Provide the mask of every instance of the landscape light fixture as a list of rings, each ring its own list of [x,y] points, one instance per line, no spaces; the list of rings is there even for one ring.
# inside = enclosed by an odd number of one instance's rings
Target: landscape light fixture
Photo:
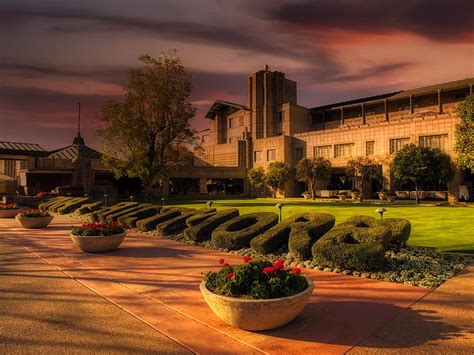
[[[213,202],[214,201],[209,201],[208,200],[207,205],[209,209],[212,208]]]
[[[108,196],[107,194],[104,194],[104,204],[105,208],[107,208]]]
[[[282,218],[282,207],[283,207],[282,203],[278,203],[274,206],[277,207],[279,210],[279,221],[281,224]]]
[[[84,197],[87,198],[90,196],[86,193],[85,195],[84,193]]]
[[[164,197],[162,198],[161,199],[162,203],[162,207],[166,206],[165,205],[166,198]]]
[[[134,202],[135,197],[136,196],[132,195],[129,197],[131,202]]]
[[[384,212],[386,212],[386,209],[382,207],[378,208],[374,211],[380,214],[380,217],[382,220]]]

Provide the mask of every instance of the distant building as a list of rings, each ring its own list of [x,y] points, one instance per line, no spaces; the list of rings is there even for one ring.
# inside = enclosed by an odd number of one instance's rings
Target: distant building
[[[248,78],[248,105],[244,105],[218,100],[211,107],[206,116],[209,120],[209,129],[197,133],[203,149],[196,151],[192,169],[187,169],[178,176],[171,178],[171,185],[187,186],[190,193],[206,193],[245,194],[249,191],[246,180],[247,169],[254,167],[267,167],[271,161],[284,161],[294,168],[299,160],[304,157],[322,156],[330,160],[333,167],[332,179],[327,186],[319,186],[323,190],[333,191],[352,189],[352,182],[344,176],[345,167],[349,159],[359,156],[369,156],[380,164],[384,178],[383,183],[371,182],[366,190],[369,198],[382,188],[391,192],[397,190],[413,190],[412,186],[395,184],[390,166],[393,155],[406,144],[413,143],[442,149],[453,156],[455,141],[455,125],[458,121],[457,108],[467,95],[472,94],[473,78],[449,82],[411,90],[401,91],[308,109],[297,104],[297,83],[286,78],[285,73],[269,70],[267,66]],[[460,185],[472,189],[473,176],[457,171],[456,176],[449,185],[449,190],[457,197]],[[292,180],[285,185],[285,196],[300,196],[305,189],[305,185]],[[431,190],[446,190],[447,186],[431,186]]]

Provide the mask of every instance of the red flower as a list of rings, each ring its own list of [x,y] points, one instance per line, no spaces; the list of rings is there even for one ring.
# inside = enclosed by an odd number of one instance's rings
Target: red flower
[[[221,258],[219,259],[218,260],[219,265],[220,264],[224,264],[224,260],[225,259]]]
[[[225,263],[224,262],[223,267],[227,267],[231,265],[227,264],[229,263]]]
[[[235,272],[229,272],[231,273],[227,273],[226,277],[227,279],[231,279],[233,277],[234,273]]]
[[[274,265],[273,266],[275,270],[276,271],[280,270],[284,268],[284,264],[283,260],[279,259],[274,263]]]
[[[267,273],[265,274],[271,273],[275,271],[273,266],[268,266],[270,267],[266,267],[263,269],[263,273]]]
[[[249,256],[244,256],[243,259],[244,262],[247,263],[253,259]]]
[[[299,268],[294,268],[290,271],[295,275],[300,275],[301,273],[301,269]]]

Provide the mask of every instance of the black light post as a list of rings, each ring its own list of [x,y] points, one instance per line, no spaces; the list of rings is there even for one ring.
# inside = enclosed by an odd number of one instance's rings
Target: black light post
[[[166,199],[164,196],[163,198],[161,198],[162,203],[162,207],[165,207],[165,203]]]
[[[135,197],[136,196],[132,195],[129,197],[131,202],[134,202],[135,198]]]
[[[386,209],[382,207],[378,208],[374,211],[380,214],[380,217],[382,220],[384,212],[386,212]]]
[[[209,201],[206,203],[209,209],[212,208],[213,202],[214,201]]]
[[[104,194],[104,204],[105,208],[107,208],[108,200],[108,195],[106,194]]]

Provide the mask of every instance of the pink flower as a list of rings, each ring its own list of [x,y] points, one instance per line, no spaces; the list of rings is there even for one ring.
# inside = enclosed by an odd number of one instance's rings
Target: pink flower
[[[229,263],[225,263],[224,262],[223,267],[227,267],[231,265],[227,264]]]
[[[294,268],[290,271],[295,275],[300,275],[301,273],[301,269],[299,268]]]
[[[227,279],[231,279],[233,277],[234,273],[235,272],[229,272],[231,273],[227,273],[226,277]]]
[[[219,265],[220,264],[224,264],[224,260],[225,259],[221,258],[219,259],[218,260]]]
[[[244,262],[247,263],[251,261],[253,259],[249,256],[244,256],[243,259]]]

